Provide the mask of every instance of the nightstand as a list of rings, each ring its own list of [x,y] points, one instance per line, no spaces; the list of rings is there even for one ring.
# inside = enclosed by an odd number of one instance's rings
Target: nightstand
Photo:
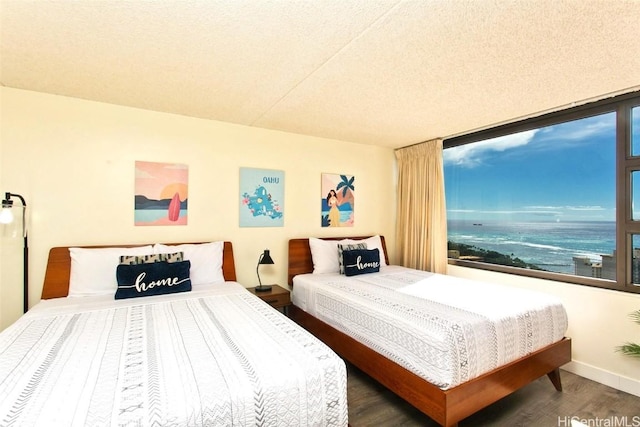
[[[272,285],[272,289],[268,291],[256,292],[254,287],[246,289],[269,304],[273,307],[277,309],[282,309],[285,315],[288,314],[288,306],[291,305],[290,293],[288,289],[285,289],[277,285]]]

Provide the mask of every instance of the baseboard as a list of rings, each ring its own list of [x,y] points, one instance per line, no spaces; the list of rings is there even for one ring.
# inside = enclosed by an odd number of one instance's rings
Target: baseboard
[[[562,367],[562,369],[575,374],[600,383],[624,392],[640,397],[640,380],[634,379],[616,374],[610,372],[581,362],[571,361]]]

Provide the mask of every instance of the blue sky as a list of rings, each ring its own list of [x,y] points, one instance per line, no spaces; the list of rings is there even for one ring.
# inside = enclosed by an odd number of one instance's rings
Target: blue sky
[[[582,220],[615,221],[615,113],[602,115],[444,150],[445,185],[448,219],[491,220],[523,222],[534,221],[573,221]],[[634,140],[640,146],[640,108],[634,110]]]

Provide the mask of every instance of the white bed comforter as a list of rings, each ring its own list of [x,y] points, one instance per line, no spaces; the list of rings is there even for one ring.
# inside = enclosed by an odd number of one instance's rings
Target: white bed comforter
[[[0,426],[102,426],[125,425],[161,426],[294,426],[347,425],[346,372],[344,362],[322,343],[284,316],[234,282],[229,282],[186,293],[114,301],[111,297],[63,298],[42,302],[0,334]]]
[[[337,274],[308,274],[295,276],[292,299],[295,305],[317,318],[345,333],[442,389],[448,389],[531,353],[563,338],[568,325],[565,309],[557,298],[546,294],[394,266],[382,267],[380,272],[349,277]]]

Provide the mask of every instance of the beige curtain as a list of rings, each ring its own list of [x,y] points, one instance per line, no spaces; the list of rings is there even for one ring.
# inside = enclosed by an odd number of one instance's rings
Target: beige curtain
[[[443,146],[441,138],[400,149],[395,152],[398,164],[397,220],[396,239],[399,257],[399,264],[407,267],[439,273],[447,273],[447,233],[442,152]]]

